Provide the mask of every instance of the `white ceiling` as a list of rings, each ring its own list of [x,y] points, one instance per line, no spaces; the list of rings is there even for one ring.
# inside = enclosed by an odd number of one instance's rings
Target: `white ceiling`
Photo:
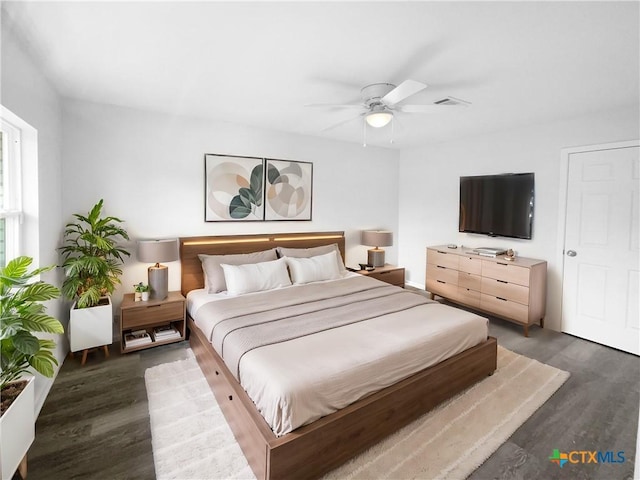
[[[398,84],[409,77],[430,85],[405,103],[431,103],[448,95],[471,101],[473,106],[449,113],[397,115],[394,148],[405,148],[616,108],[639,106],[639,2],[627,2],[312,2],[287,3],[269,2],[20,2],[2,1],[3,14],[41,64],[62,96],[97,102],[190,115],[279,130],[362,143],[363,122],[359,119],[323,133],[323,129],[358,113],[353,111],[308,108],[307,103],[349,103],[359,101],[359,88],[371,83],[386,82]],[[368,143],[389,147],[391,127],[368,132]]]

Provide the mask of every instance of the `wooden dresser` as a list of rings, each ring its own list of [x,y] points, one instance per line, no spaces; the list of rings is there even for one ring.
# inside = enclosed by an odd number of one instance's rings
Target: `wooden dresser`
[[[452,249],[445,246],[427,246],[426,290],[432,294],[440,296],[450,301],[523,325],[524,335],[528,336],[528,326],[537,323],[543,328],[546,306],[546,283],[547,261],[518,257],[512,261],[506,260],[504,256],[492,257],[481,256],[468,249]]]

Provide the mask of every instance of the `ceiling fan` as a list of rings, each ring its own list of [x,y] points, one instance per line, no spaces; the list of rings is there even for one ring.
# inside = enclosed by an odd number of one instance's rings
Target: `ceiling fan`
[[[453,107],[467,106],[472,103],[449,96],[430,104],[408,104],[398,105],[404,100],[427,88],[426,84],[409,79],[397,86],[389,83],[376,83],[365,86],[361,90],[362,103],[354,104],[308,104],[309,107],[330,107],[334,108],[363,109],[361,113],[356,116],[327,127],[323,131],[333,129],[360,117],[364,118],[365,122],[364,126],[368,125],[375,128],[384,127],[392,121],[395,113],[432,113],[449,110]]]

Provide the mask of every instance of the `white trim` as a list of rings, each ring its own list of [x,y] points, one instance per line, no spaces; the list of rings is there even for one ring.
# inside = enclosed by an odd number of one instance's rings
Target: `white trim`
[[[569,163],[570,155],[580,153],[640,146],[640,140],[630,140],[617,142],[584,146],[565,148],[561,149],[560,168],[559,177],[560,181],[559,188],[557,241],[556,243],[559,247],[557,254],[557,264],[559,269],[560,287],[560,331],[563,332],[564,316],[564,299],[563,295],[564,283],[564,260],[566,224],[568,184]]]
[[[3,201],[0,210],[0,218],[5,220],[4,224],[5,242],[4,248],[5,262],[22,254],[22,221],[23,217],[22,204],[22,130],[4,116],[5,110],[0,118],[0,127],[2,131],[2,145],[3,153],[2,158],[3,166],[2,170],[3,184]]]

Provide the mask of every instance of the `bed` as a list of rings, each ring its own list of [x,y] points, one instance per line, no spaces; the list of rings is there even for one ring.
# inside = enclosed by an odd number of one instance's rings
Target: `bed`
[[[336,380],[346,385],[355,384],[346,369],[319,358],[325,345],[332,360],[343,348],[349,331],[381,336],[378,344],[394,344],[391,333],[378,329],[387,317],[393,318],[395,328],[415,328],[415,315],[407,312],[428,310],[435,317],[444,317],[433,323],[441,326],[453,322],[465,323],[477,315],[437,304],[429,305],[425,298],[356,274],[333,280],[321,288],[314,284],[290,286],[270,293],[269,304],[277,306],[267,314],[279,315],[289,309],[285,319],[318,315],[315,302],[330,300],[331,315],[322,314],[321,322],[338,322],[319,332],[303,332],[297,339],[275,338],[270,345],[250,345],[255,339],[270,335],[273,330],[259,330],[250,338],[238,342],[249,345],[248,350],[234,355],[233,344],[226,347],[213,334],[214,327],[207,327],[205,310],[216,310],[223,315],[228,311],[233,311],[253,328],[254,318],[265,318],[264,310],[257,315],[245,310],[251,303],[266,305],[261,292],[218,302],[195,301],[206,281],[199,255],[230,255],[265,251],[275,247],[302,249],[336,244],[344,260],[344,232],[314,232],[309,233],[180,238],[182,289],[192,313],[188,317],[192,349],[235,436],[257,478],[315,478],[336,467],[445,400],[493,372],[496,367],[496,340],[474,331],[471,341],[441,362],[436,348],[414,345],[412,354],[431,355],[431,366],[424,368],[415,361],[411,371],[384,377],[385,370],[397,370],[392,356],[364,360],[369,368],[381,372],[378,386],[365,385],[363,390],[348,393],[360,399],[354,401],[327,395],[328,400],[317,392],[307,396],[315,400],[320,409],[297,415],[301,408],[292,408],[293,416],[289,418],[278,408],[275,416],[266,414],[268,409],[254,393],[279,384],[274,378],[261,385],[244,383],[247,378],[260,379],[269,367],[278,372],[278,362],[264,355],[272,348],[279,348],[280,363],[300,351],[317,353],[308,356],[310,368],[317,371],[333,370],[327,378],[333,379],[335,373],[347,376]],[[354,300],[364,296],[369,298],[378,315],[354,319]],[[236,327],[224,331],[224,320],[211,325],[222,330],[221,338],[233,337]],[[331,391],[325,377],[311,382],[320,385],[320,391]],[[291,302],[290,298],[305,298],[304,302]],[[240,360],[244,366],[240,385]],[[387,298],[397,303],[387,306]],[[223,357],[217,352],[227,348]],[[302,379],[310,372],[301,371]],[[314,307],[303,311],[308,303]],[[258,321],[254,328],[263,328]],[[435,343],[447,343],[440,338]],[[333,314],[344,310],[344,315]],[[349,355],[358,356],[349,349]],[[361,350],[374,350],[366,346]],[[296,293],[291,296],[286,289]]]

